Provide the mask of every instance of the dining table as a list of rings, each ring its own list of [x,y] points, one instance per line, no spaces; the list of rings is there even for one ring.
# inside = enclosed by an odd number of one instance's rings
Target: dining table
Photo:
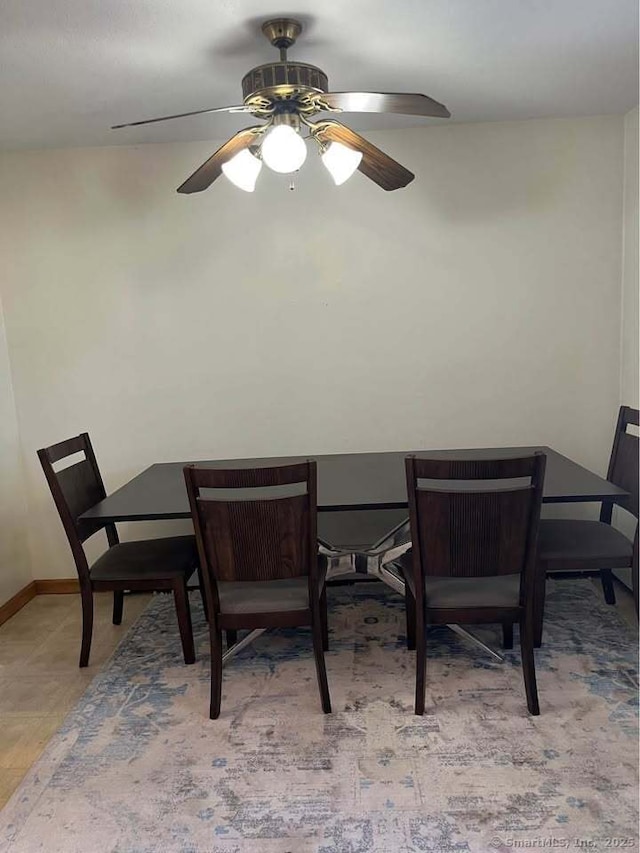
[[[186,519],[191,517],[183,472],[184,467],[191,464],[216,468],[247,468],[286,465],[311,459],[317,462],[318,537],[320,550],[329,560],[328,579],[367,577],[379,579],[400,593],[404,593],[404,581],[393,568],[393,560],[410,546],[410,536],[404,459],[411,454],[443,459],[492,459],[525,456],[541,451],[546,457],[543,504],[592,503],[614,503],[628,495],[624,490],[548,446],[506,447],[322,454],[304,454],[288,457],[267,457],[154,463],[78,517],[102,525],[108,523]],[[459,626],[451,625],[451,629],[501,661],[502,655],[477,636]],[[253,631],[225,653],[225,663],[263,631]],[[260,498],[260,489],[251,489],[251,497]],[[447,488],[447,483],[439,480],[441,488]],[[241,490],[233,490],[236,500]]]

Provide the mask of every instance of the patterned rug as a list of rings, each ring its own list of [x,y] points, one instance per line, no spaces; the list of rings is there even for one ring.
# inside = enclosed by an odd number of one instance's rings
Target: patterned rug
[[[268,632],[224,670],[222,714],[218,721],[208,720],[209,675],[206,628],[197,598],[192,599],[200,659],[192,668],[183,666],[171,597],[156,596],[0,815],[0,851],[64,853],[394,853],[414,851],[509,851],[520,848],[608,850],[637,848],[637,752],[636,640],[614,609],[600,603],[588,581],[557,581],[550,585],[545,646],[536,653],[541,717],[528,716],[517,647],[501,665],[445,628],[429,630],[427,711],[423,719],[413,716],[414,653],[405,650],[403,604],[398,595],[376,584],[330,589],[330,643],[327,664],[334,714],[321,714],[308,630]],[[484,628],[483,637],[499,646],[499,633]]]

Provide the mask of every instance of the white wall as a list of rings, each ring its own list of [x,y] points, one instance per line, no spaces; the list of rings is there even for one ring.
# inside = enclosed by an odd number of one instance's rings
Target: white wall
[[[621,360],[621,403],[637,408],[639,403],[639,227],[638,200],[639,193],[638,154],[638,133],[639,111],[637,107],[624,117],[624,183],[623,244],[622,311]]]
[[[255,195],[241,193],[223,179],[202,195],[180,196],[173,191],[218,145],[210,143],[13,153],[0,157],[0,248],[5,265],[2,286],[23,454],[27,470],[34,574],[38,577],[72,575],[72,564],[35,455],[37,448],[83,430],[90,431],[110,491],[153,461],[341,451],[547,443],[600,472],[605,471],[619,397],[623,118],[597,118],[444,126],[372,133],[369,138],[415,171],[418,179],[406,189],[388,195],[359,175],[335,189],[316,157],[310,157],[292,193],[283,180],[264,169]]]
[[[9,359],[2,308],[0,302],[0,410],[1,414],[0,421],[0,606],[30,582],[32,578],[26,534],[26,507],[23,474]]]

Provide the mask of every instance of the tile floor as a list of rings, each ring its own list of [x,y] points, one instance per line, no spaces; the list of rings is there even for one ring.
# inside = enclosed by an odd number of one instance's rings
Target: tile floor
[[[105,593],[96,595],[94,630],[90,666],[83,670],[78,669],[79,644],[81,632],[81,613],[78,595],[44,595],[36,597],[17,614],[0,628],[0,808],[4,805],[85,689],[110,656],[129,628],[145,608],[151,596],[147,594],[126,596],[122,626],[113,626],[111,622],[112,595]],[[622,616],[634,627],[637,623],[632,598],[621,586],[616,585],[618,608]],[[595,588],[601,593],[600,583],[594,581]]]

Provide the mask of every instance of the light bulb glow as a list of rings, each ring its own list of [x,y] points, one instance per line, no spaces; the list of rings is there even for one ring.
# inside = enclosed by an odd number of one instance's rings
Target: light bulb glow
[[[254,192],[256,181],[262,167],[261,161],[251,153],[248,149],[244,149],[222,165],[222,170],[226,177],[237,187],[247,192]]]
[[[336,185],[341,185],[352,176],[358,167],[362,159],[362,152],[356,151],[338,142],[331,142],[321,156],[323,163],[331,175]]]
[[[274,171],[280,173],[290,173],[298,170],[303,164],[306,158],[307,152],[306,144],[300,135],[289,125],[277,125],[268,132],[261,146],[261,156],[266,165]]]

